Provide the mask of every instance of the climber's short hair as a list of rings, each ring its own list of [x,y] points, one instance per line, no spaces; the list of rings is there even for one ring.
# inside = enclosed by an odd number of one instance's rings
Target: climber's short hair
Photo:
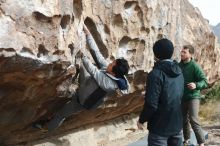
[[[185,45],[184,44],[183,49],[188,49],[190,54],[193,55],[194,53],[194,47],[191,45]]]
[[[123,76],[128,74],[129,69],[129,65],[127,60],[123,58],[120,58],[115,60],[116,61],[116,65],[112,68],[113,73],[115,73],[116,77],[121,78],[123,78]]]

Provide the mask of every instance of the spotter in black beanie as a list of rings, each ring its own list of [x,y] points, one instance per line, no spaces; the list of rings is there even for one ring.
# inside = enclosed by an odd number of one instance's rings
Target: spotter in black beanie
[[[154,54],[157,58],[161,60],[164,59],[170,59],[172,57],[174,49],[173,45],[171,41],[167,39],[161,39],[159,40],[154,43],[153,50]]]

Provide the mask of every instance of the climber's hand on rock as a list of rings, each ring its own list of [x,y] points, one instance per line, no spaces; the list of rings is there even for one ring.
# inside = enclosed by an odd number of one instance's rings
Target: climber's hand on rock
[[[76,53],[76,57],[75,55],[76,59],[80,59],[84,57],[83,51],[82,53],[80,50]]]
[[[84,23],[83,27],[83,31],[84,31],[86,35],[89,35],[90,33],[88,29]]]
[[[144,125],[138,121],[137,124],[138,129],[140,130],[144,130]]]
[[[66,70],[68,74],[69,73],[71,74],[75,73],[76,69],[77,68],[73,65],[69,65],[71,66],[68,66]]]

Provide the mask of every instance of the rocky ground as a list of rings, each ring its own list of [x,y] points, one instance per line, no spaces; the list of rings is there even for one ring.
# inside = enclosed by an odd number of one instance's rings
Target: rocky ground
[[[136,132],[128,134],[125,138],[115,140],[111,141],[106,145],[99,144],[101,145],[98,146],[145,146],[140,144],[144,142],[136,142],[143,139],[146,135],[147,134],[139,131],[136,131]],[[218,125],[208,126],[204,127],[204,130],[208,132],[208,139],[206,143],[210,146],[220,146],[220,124]]]
[[[218,103],[208,103],[201,106],[201,110],[200,115],[202,115],[201,119],[203,127],[204,130],[208,132],[208,140],[205,142],[210,146],[220,146],[220,102],[216,102]],[[128,146],[132,145],[133,146],[137,146],[131,144],[133,143],[144,138],[146,136],[147,132],[148,131],[144,132],[138,130],[134,130],[134,132],[127,134],[127,136],[125,138],[113,140],[114,141],[108,141],[110,142],[106,145],[105,146]],[[138,146],[142,146],[140,142],[136,145]],[[104,146],[100,144],[99,146]]]
[[[204,127],[204,129],[208,131],[209,135],[209,137],[207,143],[208,144],[210,145],[208,146],[220,146],[220,124],[217,125]]]
[[[48,139],[43,142],[43,140],[41,144],[30,144],[27,146],[73,146],[71,145],[78,146],[146,146],[144,140],[145,142],[148,131],[145,129],[144,131],[138,130],[137,129],[135,122],[136,124],[137,117],[134,116],[136,115],[129,115],[126,117],[120,118],[115,121],[109,121],[108,123],[104,123],[98,126],[94,126],[80,132],[76,132],[73,134],[68,135],[64,137],[56,139]],[[211,125],[203,125],[204,130],[208,132],[208,139],[206,143],[210,146],[220,146],[220,123],[214,123]]]
[[[38,141],[35,143],[30,143],[26,146],[73,146],[71,145],[78,146],[146,146],[146,137],[148,132],[146,128],[142,131],[137,129],[136,123],[138,119],[138,114],[128,114],[118,118],[110,121],[104,122],[86,127],[82,127],[76,131],[73,131],[73,133],[60,137],[50,139],[50,138],[44,140],[40,142]],[[202,125],[204,130],[208,132],[208,139],[206,143],[210,146],[220,146],[220,102],[210,103],[205,104],[200,107],[200,114]]]

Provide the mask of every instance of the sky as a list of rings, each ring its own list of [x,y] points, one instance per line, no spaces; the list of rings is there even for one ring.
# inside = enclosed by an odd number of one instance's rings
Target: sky
[[[214,26],[218,24],[219,22],[220,24],[220,0],[189,0],[190,3],[194,5],[194,6],[199,8],[204,18],[205,18],[209,20],[209,24],[213,25]]]

